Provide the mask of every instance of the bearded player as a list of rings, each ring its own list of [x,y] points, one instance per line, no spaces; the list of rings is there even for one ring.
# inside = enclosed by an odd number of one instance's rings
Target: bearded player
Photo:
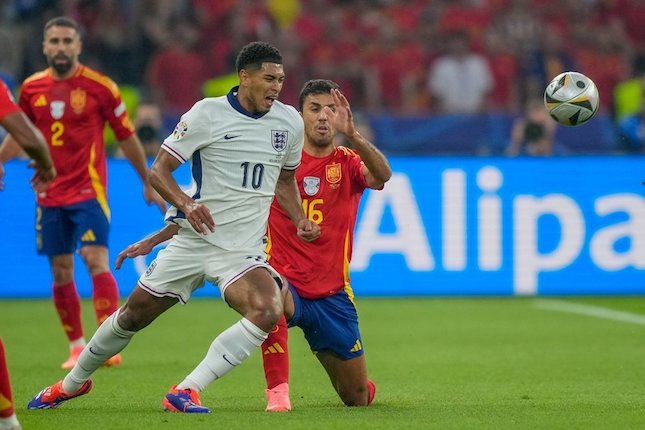
[[[117,283],[110,270],[108,258],[108,243],[110,211],[107,199],[107,167],[103,135],[105,122],[110,125],[125,156],[136,170],[144,185],[144,196],[148,203],[154,203],[165,213],[165,202],[150,186],[147,179],[147,164],[143,148],[129,119],[117,85],[111,79],[78,62],[82,46],[79,25],[68,17],[56,17],[47,22],[44,28],[43,52],[50,67],[27,78],[22,86],[18,105],[45,137],[58,175],[47,189],[37,193],[36,242],[38,254],[47,255],[53,278],[53,301],[69,343],[70,356],[61,366],[67,370],[74,366],[85,344],[81,315],[81,306],[74,278],[74,253],[77,247],[92,280],[92,295],[95,313],[98,325],[119,307],[119,295]],[[0,148],[0,163],[17,155],[20,149],[10,135]],[[121,356],[108,358],[106,365],[120,364]]]
[[[291,409],[288,385],[289,372],[286,323],[302,329],[311,349],[326,371],[341,400],[348,406],[368,406],[375,396],[375,385],[367,376],[365,356],[349,274],[354,229],[360,198],[366,188],[381,189],[392,175],[389,164],[383,154],[356,130],[349,103],[334,82],[326,80],[311,80],[304,85],[299,97],[299,108],[305,124],[305,139],[301,165],[295,173],[306,215],[321,226],[322,235],[317,241],[301,246],[288,228],[288,217],[274,201],[269,222],[267,251],[270,264],[289,281],[289,287],[285,299],[285,315],[262,345],[263,361],[267,383],[267,411],[287,411]],[[343,133],[353,149],[334,145],[333,140],[337,132]]]

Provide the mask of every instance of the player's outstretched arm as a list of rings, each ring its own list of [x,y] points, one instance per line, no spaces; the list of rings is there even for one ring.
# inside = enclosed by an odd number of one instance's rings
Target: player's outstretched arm
[[[314,222],[306,218],[302,208],[302,203],[295,179],[295,171],[287,170],[281,170],[276,187],[276,197],[280,205],[285,211],[296,227],[298,236],[303,240],[310,242],[317,239],[320,235],[320,227]]]
[[[166,241],[173,237],[179,230],[180,226],[173,224],[166,226],[158,231],[135,243],[128,246],[118,254],[115,264],[115,268],[118,270],[122,265],[123,261],[127,258],[134,258],[138,256],[149,254],[157,245]]]
[[[135,169],[139,176],[144,186],[143,192],[145,201],[150,205],[155,204],[163,214],[167,210],[166,202],[155,190],[150,184],[148,177],[148,169],[144,149],[136,135],[132,135],[118,143],[123,153]]]

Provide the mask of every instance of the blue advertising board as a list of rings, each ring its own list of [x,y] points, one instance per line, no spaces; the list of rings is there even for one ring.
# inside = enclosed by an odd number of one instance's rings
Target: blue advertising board
[[[352,267],[352,284],[357,294],[363,296],[490,295],[540,295],[645,294],[645,187],[641,184],[645,177],[645,157],[469,158],[462,157],[414,158],[390,157],[394,175],[381,192],[368,191],[362,199],[356,230]],[[0,261],[0,297],[47,297],[51,295],[51,278],[46,259],[35,255],[34,198],[28,186],[29,170],[23,160],[6,163],[6,190],[0,193],[0,222],[2,226],[2,257]],[[126,160],[109,160],[109,199],[112,211],[111,263],[124,247],[163,226],[163,217],[157,208],[145,206],[139,180]],[[153,257],[125,261],[124,268],[115,272],[122,296],[128,294]],[[83,297],[92,295],[89,278],[79,257],[76,263],[77,286]],[[196,295],[219,296],[218,289],[208,286],[199,290]],[[188,170],[183,168],[176,174],[180,184],[188,184]]]

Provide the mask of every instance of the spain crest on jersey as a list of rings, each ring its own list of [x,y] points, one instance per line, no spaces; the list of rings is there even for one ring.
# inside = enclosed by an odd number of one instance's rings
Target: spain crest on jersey
[[[81,88],[76,88],[70,92],[70,104],[75,113],[78,114],[82,113],[85,107],[86,103],[86,91]]]
[[[326,179],[331,185],[339,183],[342,177],[341,163],[332,163],[325,166]]]
[[[276,151],[281,152],[285,150],[287,145],[288,135],[288,130],[272,130],[272,146]]]
[[[316,177],[308,176],[303,177],[303,188],[305,193],[310,196],[313,196],[317,194],[320,188],[320,178]]]

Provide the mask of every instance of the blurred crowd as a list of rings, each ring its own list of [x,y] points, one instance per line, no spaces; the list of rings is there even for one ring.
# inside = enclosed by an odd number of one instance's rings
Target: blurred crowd
[[[224,94],[234,80],[234,53],[248,41],[260,39],[274,43],[283,53],[287,78],[281,100],[296,105],[299,87],[310,77],[324,77],[337,81],[349,98],[355,111],[370,115],[382,114],[413,115],[494,112],[519,115],[541,97],[548,80],[565,70],[578,70],[594,80],[601,95],[601,111],[618,122],[641,109],[641,76],[645,76],[645,0],[136,0],[0,0],[0,75],[17,85],[29,74],[46,66],[41,50],[42,26],[48,18],[65,14],[79,21],[85,29],[82,62],[107,73],[140,103],[158,105],[162,123],[173,121],[200,97]]]

